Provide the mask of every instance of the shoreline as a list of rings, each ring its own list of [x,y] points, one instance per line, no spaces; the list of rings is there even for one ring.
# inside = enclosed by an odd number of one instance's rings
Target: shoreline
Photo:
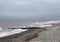
[[[40,29],[28,29],[27,31],[13,35],[2,38],[0,38],[0,42],[28,42],[32,39],[38,37],[38,32],[41,32],[47,29],[42,28]]]

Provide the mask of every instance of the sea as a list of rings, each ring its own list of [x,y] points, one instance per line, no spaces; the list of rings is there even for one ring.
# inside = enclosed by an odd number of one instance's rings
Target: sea
[[[11,35],[22,32],[27,30],[28,29],[23,30],[19,28],[32,27],[36,27],[34,26],[38,27],[41,27],[52,26],[51,24],[53,23],[57,23],[60,22],[60,20],[23,20],[25,21],[21,20],[0,20],[0,37],[3,37]],[[17,28],[19,29],[8,29],[10,28]]]

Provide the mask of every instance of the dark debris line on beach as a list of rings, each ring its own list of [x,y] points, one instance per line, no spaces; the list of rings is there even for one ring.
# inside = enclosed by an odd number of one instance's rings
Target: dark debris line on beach
[[[38,37],[38,32],[42,32],[42,31],[46,30],[46,28],[34,27],[28,27],[29,29],[27,31],[23,32],[13,35],[2,38],[0,38],[0,42],[28,42],[32,39]],[[24,28],[20,28],[23,29],[24,29]],[[25,29],[26,29],[27,28],[25,28]],[[32,28],[33,28],[33,29],[32,30]],[[34,28],[35,28],[35,29],[34,30]]]

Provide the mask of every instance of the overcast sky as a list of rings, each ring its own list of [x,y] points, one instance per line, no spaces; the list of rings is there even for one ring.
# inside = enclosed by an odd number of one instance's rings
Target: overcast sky
[[[8,19],[11,18],[9,19],[15,18],[13,19],[21,18],[19,19],[23,18],[21,19],[28,18],[56,18],[60,17],[60,0],[0,0],[0,19]]]

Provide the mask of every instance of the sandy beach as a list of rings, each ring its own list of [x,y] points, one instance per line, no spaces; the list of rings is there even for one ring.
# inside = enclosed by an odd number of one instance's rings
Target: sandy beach
[[[40,33],[39,32],[39,36],[38,37],[31,40],[30,42],[60,42],[60,23],[57,24],[51,27],[47,27],[47,30]]]

